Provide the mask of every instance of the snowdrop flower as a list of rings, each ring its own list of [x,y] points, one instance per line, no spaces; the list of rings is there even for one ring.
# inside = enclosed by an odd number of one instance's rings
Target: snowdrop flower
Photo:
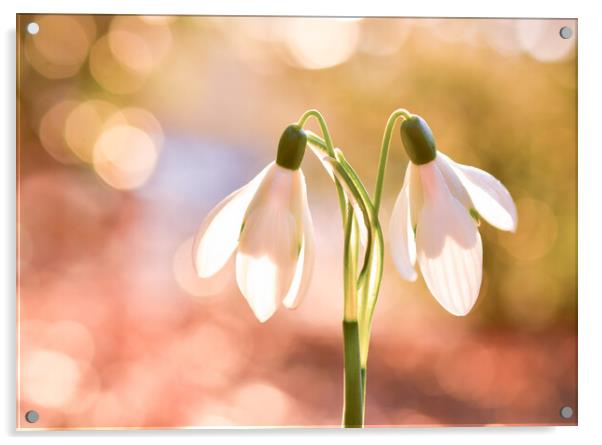
[[[417,261],[428,288],[437,301],[449,312],[458,316],[466,315],[474,305],[478,296],[482,279],[482,243],[476,220],[479,216],[498,229],[515,232],[517,222],[517,214],[515,205],[508,191],[498,180],[488,173],[477,168],[457,163],[436,149],[434,138],[426,122],[420,117],[415,115],[401,123],[401,136],[410,160],[407,167],[403,186],[394,206],[389,227],[391,254],[397,269],[404,279],[414,281],[418,277],[414,267]]]
[[[263,323],[272,316],[281,301],[286,308],[296,308],[309,283],[313,262],[313,226],[307,200],[305,179],[300,167],[307,140],[305,132],[298,125],[289,125],[281,137],[276,161],[271,163],[250,182],[221,201],[206,217],[197,233],[193,248],[193,259],[196,273],[210,293],[220,289],[235,276],[239,288],[258,320]]]

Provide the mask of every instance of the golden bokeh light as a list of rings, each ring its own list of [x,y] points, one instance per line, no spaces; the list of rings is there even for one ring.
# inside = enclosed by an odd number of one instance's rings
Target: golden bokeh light
[[[120,16],[112,20],[108,35],[110,50],[117,61],[129,69],[146,75],[164,59],[172,44],[172,36],[167,22],[161,16],[154,20],[150,17]]]
[[[153,140],[147,133],[140,129],[129,125],[117,125],[104,131],[94,145],[93,159],[95,172],[109,185],[118,189],[132,189],[142,186],[152,173],[156,164],[158,156],[158,150]]]
[[[38,136],[42,145],[51,156],[59,162],[67,164],[77,163],[78,159],[71,150],[65,138],[65,126],[68,118],[72,111],[77,107],[79,103],[73,100],[63,100],[54,104],[42,117],[38,130]]]
[[[176,20],[177,18],[176,16],[162,15],[164,16],[158,15],[144,15],[136,17],[142,21],[149,24],[154,25],[168,24]]]
[[[517,38],[516,26],[514,21],[510,20],[488,20],[483,23],[482,30],[487,44],[500,53],[510,56],[518,54],[521,50],[521,48]]]
[[[125,30],[117,30],[109,32],[108,36],[110,48],[117,61],[130,69],[143,74],[148,74],[156,63],[149,47],[142,37],[132,32]]]
[[[66,120],[64,128],[64,136],[68,145],[76,156],[83,161],[90,163],[93,161],[93,151],[96,140],[100,134],[107,118],[117,110],[115,106],[108,102],[100,100],[91,100],[81,103],[71,111]]]
[[[25,53],[32,66],[42,75],[51,79],[65,78],[76,74],[87,57],[89,49],[96,35],[96,26],[93,18],[89,16],[61,15],[49,15],[38,18],[39,31],[37,34],[28,36],[25,42]]]
[[[298,19],[286,22],[286,28],[283,32],[283,38],[291,58],[298,66],[308,69],[322,69],[341,64],[350,58],[356,49],[359,39],[359,24],[357,20],[343,19],[328,19],[313,18],[309,19]]]
[[[114,94],[130,94],[139,90],[144,84],[147,73],[143,73],[131,69],[121,63],[116,59],[111,50],[108,37],[104,36],[96,41],[90,53],[90,70],[94,78],[101,87]]]
[[[374,19],[361,22],[361,34],[359,40],[358,49],[369,54],[377,56],[387,56],[392,54],[400,49],[407,39],[412,28],[411,23],[401,27],[394,19]]]
[[[157,148],[161,149],[164,142],[164,134],[161,123],[159,121],[150,111],[137,107],[127,107],[117,111],[110,116],[105,123],[105,129],[117,125],[124,124],[139,128],[152,138]]]

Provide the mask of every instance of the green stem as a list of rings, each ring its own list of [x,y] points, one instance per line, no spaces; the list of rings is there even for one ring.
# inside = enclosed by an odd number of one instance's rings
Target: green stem
[[[359,329],[357,320],[351,321],[343,320],[343,326],[344,348],[344,399],[343,426],[346,428],[361,428],[363,425],[363,416],[364,410],[363,395],[359,348]]]
[[[298,125],[302,127],[310,117],[314,117],[318,122],[322,131],[326,148],[328,150],[328,154],[334,157],[334,146],[329,132],[325,120],[319,111],[315,109],[310,109],[303,114],[298,121]]]
[[[345,396],[343,422],[344,427],[363,427],[366,393],[367,361],[372,319],[382,279],[384,247],[383,237],[378,216],[381,202],[386,167],[393,128],[400,117],[407,119],[413,116],[406,109],[398,109],[393,112],[387,122],[381,146],[374,196],[372,201],[358,175],[344,157],[340,150],[335,149],[324,119],[317,110],[309,110],[302,115],[298,122],[301,127],[311,117],[316,118],[324,135],[324,140],[307,130],[308,142],[316,146],[330,156],[328,160],[336,174],[335,178],[345,233],[344,270],[345,303],[343,327],[345,367]],[[353,235],[355,220],[351,201],[347,200],[342,184],[346,185],[346,190],[357,204],[362,213],[368,229],[368,237],[364,264],[354,284],[352,280],[357,274],[357,254],[358,244]]]
[[[403,116],[405,120],[411,117],[411,113],[404,109],[396,109],[390,116],[386,125],[381,146],[379,162],[377,173],[376,183],[373,202],[375,211],[378,214],[380,206],[384,181],[384,178],[393,128],[398,118]]]
[[[386,125],[381,146],[374,196],[372,203],[375,242],[374,247],[376,251],[374,255],[375,264],[369,268],[369,272],[366,276],[360,275],[359,292],[360,303],[359,318],[360,322],[361,362],[363,370],[362,378],[364,390],[366,385],[366,368],[370,341],[372,320],[379,293],[383,270],[382,266],[384,251],[383,236],[378,217],[382,196],[385,174],[393,128],[400,117],[407,119],[413,115],[405,109],[397,109],[390,116]]]
[[[363,393],[362,397],[363,407],[363,417],[365,420],[365,416],[366,394],[366,384],[367,368],[365,364],[364,365],[360,364],[360,372],[362,389]]]
[[[302,127],[310,117],[314,117],[317,121],[319,125],[324,138],[323,144],[320,145],[326,152],[329,156],[334,157],[334,146],[328,127],[324,118],[318,110],[314,109],[310,109],[303,114],[298,121],[298,125]],[[345,207],[346,200],[344,192],[339,182],[335,178],[335,184],[337,192],[343,225],[345,225],[346,209],[346,205]],[[308,142],[310,142],[309,134],[312,132],[308,132]]]
[[[344,392],[343,427],[363,428],[364,400],[364,394],[360,367],[361,361],[359,329],[357,318],[357,278],[358,230],[353,207],[347,199],[341,184],[336,177],[335,181],[344,229],[344,313],[343,327],[344,347]],[[308,138],[308,142],[314,143],[324,150],[331,158],[335,159],[335,149],[326,123],[322,115],[316,110],[309,110],[303,114],[297,124],[302,127],[310,117],[314,117],[318,122],[324,137],[324,142],[308,131],[315,140]],[[370,212],[365,206],[362,210],[366,217]]]
[[[344,316],[344,320],[357,320],[357,289],[356,285],[357,273],[357,224],[355,219],[352,205],[347,203],[347,213],[345,225],[344,244]]]
[[[357,282],[358,296],[358,317],[360,328],[360,342],[361,362],[364,366],[367,362],[369,344],[371,319],[373,315],[382,276],[382,267],[384,244],[381,227],[370,198],[358,175],[345,158],[340,150],[335,149],[335,158],[328,160],[336,175],[347,188],[348,192],[357,203],[367,225],[368,233],[364,263]],[[308,141],[325,151],[325,142],[308,130],[307,135]]]

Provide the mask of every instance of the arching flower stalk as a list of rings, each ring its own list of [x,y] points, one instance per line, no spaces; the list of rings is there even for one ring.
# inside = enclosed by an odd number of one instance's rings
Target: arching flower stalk
[[[382,144],[374,197],[370,197],[360,178],[339,149],[335,149],[324,118],[316,109],[303,114],[297,124],[289,125],[281,137],[276,159],[249,183],[227,197],[212,210],[202,223],[193,246],[193,262],[198,275],[208,290],[217,291],[234,275],[241,292],[259,321],[264,322],[272,316],[280,303],[291,309],[298,305],[309,283],[313,262],[313,226],[308,204],[305,180],[300,167],[307,144],[318,158],[335,184],[340,207],[344,238],[343,265],[343,317],[344,385],[343,427],[362,427],[364,423],[367,361],[372,320],[383,274],[384,241],[378,215],[392,131],[397,120],[402,119],[401,136],[410,159],[403,185],[393,211],[389,230],[392,257],[403,278],[414,281],[417,277],[414,267],[417,260],[430,291],[447,310],[456,315],[464,315],[473,307],[480,287],[482,271],[482,246],[474,216],[478,214],[501,230],[514,230],[516,226],[516,209],[508,191],[487,172],[455,163],[436,150],[433,135],[423,119],[400,108],[388,119]],[[302,128],[312,116],[319,123],[323,138]]]

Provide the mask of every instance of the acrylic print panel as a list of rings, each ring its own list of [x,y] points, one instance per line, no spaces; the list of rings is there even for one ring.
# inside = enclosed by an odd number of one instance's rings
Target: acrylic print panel
[[[577,225],[576,20],[441,19],[60,15],[21,15],[17,16],[18,172],[18,424],[19,429],[228,427],[233,426],[282,427],[520,425],[575,425],[577,421]]]

